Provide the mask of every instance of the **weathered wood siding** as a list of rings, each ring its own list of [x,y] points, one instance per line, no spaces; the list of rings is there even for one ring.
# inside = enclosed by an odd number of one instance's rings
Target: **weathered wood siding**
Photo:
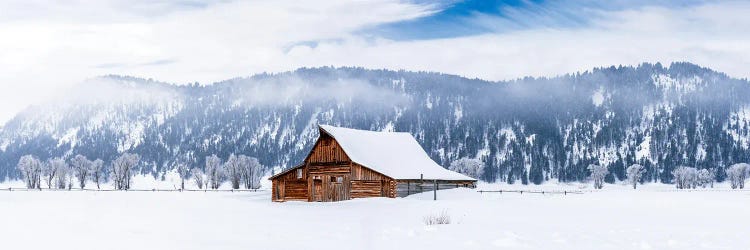
[[[341,148],[340,146],[333,138],[326,134],[321,132],[321,135],[313,148],[311,152],[305,160],[305,163],[313,165],[328,165],[337,163],[342,162],[348,162],[351,160],[349,158]]]
[[[299,166],[279,176],[275,177],[272,181],[272,197],[274,201],[295,200],[307,200],[307,191],[305,187],[307,184],[307,169],[302,166]],[[299,178],[297,168],[302,170],[301,178]],[[302,189],[306,190],[300,190],[300,185],[302,185]],[[300,198],[301,195],[304,198]]]
[[[351,171],[352,179],[352,188],[351,192],[353,198],[380,197],[395,197],[396,195],[395,188],[396,182],[391,178],[356,163],[352,163]]]

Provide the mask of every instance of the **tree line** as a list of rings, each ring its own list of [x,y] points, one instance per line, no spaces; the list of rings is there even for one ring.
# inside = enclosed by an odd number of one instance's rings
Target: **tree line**
[[[700,186],[704,188],[709,187],[713,188],[714,184],[717,180],[717,174],[716,169],[698,169],[693,167],[681,166],[674,169],[671,173],[673,181],[677,189],[694,189]],[[448,169],[454,171],[479,179],[483,174],[486,167],[482,161],[474,158],[462,158],[451,163]],[[744,163],[737,163],[726,169],[726,178],[730,183],[731,189],[744,189],[744,185],[748,176],[750,176],[750,164]],[[590,173],[589,177],[592,182],[595,189],[602,189],[605,182],[605,178],[610,174],[609,167],[594,164],[590,164],[587,169]],[[638,184],[644,182],[643,177],[646,172],[646,167],[639,164],[633,164],[626,168],[626,181],[632,185],[633,189],[636,189]]]
[[[91,160],[84,156],[79,154],[68,160],[60,157],[53,158],[43,161],[33,155],[25,155],[20,158],[17,167],[28,189],[42,189],[43,185],[50,189],[72,189],[76,186],[81,189],[85,189],[88,181],[94,183],[97,189],[101,189],[101,184],[109,180],[116,190],[129,190],[132,186],[133,176],[137,173],[141,159],[138,154],[128,153],[123,153],[106,165],[102,159]],[[199,189],[218,189],[224,181],[229,181],[232,189],[240,189],[241,185],[244,189],[260,189],[260,182],[264,172],[264,166],[260,164],[257,158],[244,155],[231,154],[226,162],[214,154],[206,157],[204,166],[191,167],[188,163],[179,161],[175,163],[174,168],[180,179],[180,189],[184,191],[186,181],[193,180]]]

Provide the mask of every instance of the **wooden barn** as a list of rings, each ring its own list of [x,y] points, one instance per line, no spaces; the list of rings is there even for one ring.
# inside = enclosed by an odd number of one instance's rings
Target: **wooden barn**
[[[301,164],[270,177],[272,184],[272,201],[335,201],[371,197],[401,197],[420,192],[431,191],[435,188],[442,189],[461,187],[475,188],[477,180],[459,173],[445,169],[433,161],[409,133],[367,131],[321,125],[319,127],[320,135],[310,152]]]

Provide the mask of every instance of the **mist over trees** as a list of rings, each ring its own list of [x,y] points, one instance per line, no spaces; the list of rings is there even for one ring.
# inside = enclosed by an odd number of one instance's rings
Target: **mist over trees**
[[[87,92],[111,96],[129,92],[129,98],[99,99],[95,102],[79,101],[70,104],[33,107],[8,122],[0,131],[0,178],[25,179],[16,166],[22,156],[32,153],[43,160],[80,154],[109,163],[125,151],[142,156],[137,172],[158,177],[171,170],[177,158],[189,154],[188,166],[205,168],[205,158],[213,154],[227,160],[232,153],[256,156],[263,166],[289,167],[301,161],[309,151],[318,135],[314,124],[329,124],[367,130],[393,130],[412,134],[433,160],[446,168],[461,158],[479,159],[485,166],[479,179],[489,182],[536,184],[551,180],[563,182],[588,181],[591,177],[590,164],[606,166],[609,170],[604,183],[628,182],[627,168],[635,163],[644,167],[640,182],[675,183],[673,171],[681,166],[712,170],[716,182],[727,182],[729,165],[750,161],[750,123],[747,118],[750,90],[749,82],[688,63],[675,63],[666,67],[660,64],[643,64],[636,67],[608,67],[551,78],[526,78],[510,81],[494,82],[436,73],[324,67],[233,79],[206,86],[174,86],[149,80],[122,76],[110,76],[93,80],[86,88]],[[121,132],[122,124],[130,124],[143,129],[139,134]],[[336,96],[299,90],[318,89],[336,91]],[[97,124],[86,123],[102,113],[109,114]],[[78,131],[73,142],[62,137],[69,131]],[[271,98],[270,92],[289,98]],[[353,98],[363,93],[366,98]]]

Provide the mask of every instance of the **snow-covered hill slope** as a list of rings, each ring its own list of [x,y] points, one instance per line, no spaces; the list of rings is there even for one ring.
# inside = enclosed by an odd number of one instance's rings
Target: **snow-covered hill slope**
[[[609,182],[624,178],[626,166],[635,163],[646,165],[646,181],[671,182],[671,170],[680,165],[717,169],[719,181],[724,178],[724,166],[750,159],[750,83],[688,63],[677,63],[669,66],[646,64],[635,67],[611,67],[552,78],[528,78],[505,82],[491,82],[435,73],[339,68],[300,69],[292,72],[233,79],[205,86],[176,86],[138,78],[110,76],[93,79],[49,102],[26,110],[0,128],[0,177],[16,177],[15,165],[23,154],[33,154],[43,158],[80,154],[109,161],[122,152],[139,153],[143,161],[141,172],[161,177],[177,159],[201,166],[205,156],[215,153],[225,159],[232,152],[258,157],[266,166],[281,168],[298,163],[308,151],[317,136],[317,123],[362,129],[410,132],[433,159],[444,166],[461,157],[479,158],[488,165],[482,180],[507,182],[541,183],[551,179],[566,181],[584,180],[588,175],[587,166],[592,163],[610,166]]]

